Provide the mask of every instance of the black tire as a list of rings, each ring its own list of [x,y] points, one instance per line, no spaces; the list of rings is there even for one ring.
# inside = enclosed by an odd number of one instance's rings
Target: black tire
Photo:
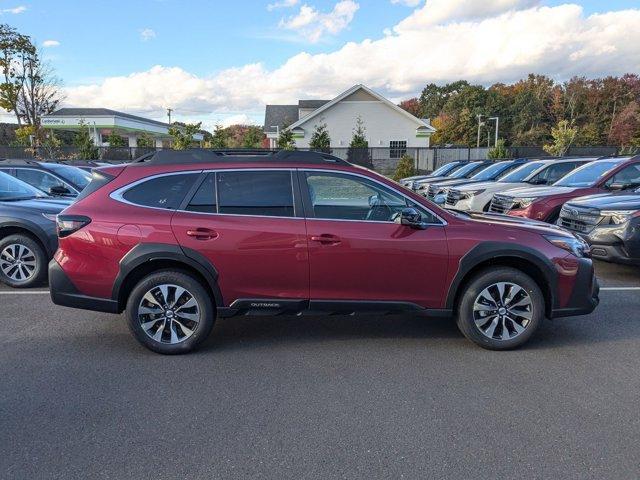
[[[456,314],[456,324],[465,337],[483,348],[493,350],[507,350],[516,348],[528,341],[540,326],[545,318],[545,300],[541,289],[531,277],[519,270],[507,266],[484,270],[473,277],[466,285],[463,293],[459,298]],[[487,322],[479,327],[474,319],[474,315],[480,316],[482,323],[484,312],[474,312],[475,301],[488,286],[492,293],[498,292],[497,287],[489,287],[501,282],[506,282],[514,284],[522,288],[528,295],[530,302],[530,312],[526,313],[532,317],[524,327],[524,331],[516,335],[514,321],[501,319],[505,318],[497,315],[497,326],[494,331],[490,330],[494,317],[487,313]],[[500,337],[505,325],[507,325],[507,337],[511,334],[516,336],[510,338],[503,339],[494,337]],[[480,328],[485,328],[488,326],[486,335]],[[520,298],[525,298],[525,293],[519,293]],[[516,326],[521,329],[524,325],[520,323]],[[515,287],[508,287],[510,292]],[[524,317],[518,317],[519,322]],[[499,300],[498,304],[503,305]],[[492,334],[492,338],[487,335]]]
[[[129,328],[135,337],[142,345],[155,352],[162,354],[182,354],[190,352],[199,347],[208,337],[215,323],[215,306],[208,292],[199,281],[188,273],[176,270],[164,270],[150,274],[139,281],[132,291],[128,299],[125,312]],[[160,335],[160,341],[154,340],[144,329],[141,322],[145,319],[152,319],[156,318],[144,316],[140,319],[138,310],[145,295],[152,290],[157,294],[155,288],[163,285],[173,285],[185,289],[196,302],[198,321],[194,329],[193,324],[188,324],[194,333],[177,343],[168,343],[173,327],[180,333],[186,335],[178,321],[178,310],[170,315],[176,319],[176,326],[172,325],[173,321],[169,321],[169,325],[161,320],[154,326],[156,335],[162,325],[166,325],[166,329]],[[169,310],[163,309],[160,315],[163,319],[173,307],[169,305]],[[176,289],[172,289],[175,297]],[[186,323],[184,319],[180,319],[181,322]],[[178,303],[179,298],[174,301]]]
[[[14,288],[28,288],[42,285],[46,280],[48,259],[45,251],[41,244],[29,235],[23,234],[14,234],[3,238],[0,242],[0,255],[8,247],[15,245],[27,248],[32,254],[24,257],[25,262],[35,262],[35,268],[26,270],[27,266],[20,273],[16,273],[16,270],[9,270],[5,273],[0,267],[0,281]],[[22,272],[28,271],[28,275]],[[24,278],[14,278],[19,276]],[[4,259],[0,258],[0,262]]]

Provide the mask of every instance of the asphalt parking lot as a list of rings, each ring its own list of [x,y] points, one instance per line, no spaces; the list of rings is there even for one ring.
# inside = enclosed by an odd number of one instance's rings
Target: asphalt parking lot
[[[602,290],[600,307],[589,316],[547,322],[534,340],[519,351],[498,353],[481,350],[463,338],[451,321],[404,317],[365,318],[337,317],[272,317],[220,320],[205,348],[188,356],[166,357],[150,353],[134,341],[121,317],[56,307],[45,293],[0,290],[0,446],[0,477],[9,479],[68,478],[207,478],[273,478],[277,479],[354,478],[637,478],[640,473],[640,415],[640,269],[597,264]]]

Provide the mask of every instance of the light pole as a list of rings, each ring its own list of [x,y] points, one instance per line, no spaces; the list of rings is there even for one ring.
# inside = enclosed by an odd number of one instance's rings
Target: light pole
[[[477,148],[480,148],[480,144],[481,128],[484,124],[484,122],[482,122],[482,117],[483,119],[484,115],[478,114],[477,117],[478,121],[477,140]]]
[[[173,110],[172,108],[167,108],[168,122],[170,126],[171,124],[171,114]]]
[[[495,147],[497,147],[498,138],[499,130],[499,117],[491,117],[487,120],[492,121],[490,120],[495,120],[496,124],[495,131]]]

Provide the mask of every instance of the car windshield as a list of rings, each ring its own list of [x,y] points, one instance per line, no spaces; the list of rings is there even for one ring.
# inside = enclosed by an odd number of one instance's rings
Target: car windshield
[[[451,178],[465,178],[467,174],[468,174],[475,171],[481,163],[482,162],[472,162],[474,163],[467,164],[458,170],[453,174],[452,173]]]
[[[614,168],[620,165],[620,160],[614,160],[610,161],[602,160],[587,164],[581,167],[557,181],[553,186],[574,187],[590,187],[596,183],[610,171]]]
[[[448,173],[454,170],[460,164],[454,163],[449,163],[444,165],[433,171],[431,175],[435,177],[436,176],[444,176]]]
[[[545,165],[545,162],[531,162],[525,164],[511,172],[506,175],[498,180],[498,182],[511,183],[515,183],[524,182],[529,176],[535,172],[540,168]]]
[[[66,165],[50,165],[49,168],[53,171],[59,175],[64,179],[82,189],[87,186],[91,179],[91,173],[81,169],[77,167]]]
[[[470,178],[474,180],[490,180],[495,178],[502,172],[506,169],[513,165],[511,162],[501,162],[492,165],[484,169]]]
[[[0,172],[0,201],[19,200],[40,197],[46,197],[41,191],[22,181],[3,172]]]

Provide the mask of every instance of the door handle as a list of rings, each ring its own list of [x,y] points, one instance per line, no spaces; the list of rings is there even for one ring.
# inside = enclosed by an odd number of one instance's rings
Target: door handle
[[[319,243],[329,245],[333,245],[341,243],[341,242],[340,238],[335,235],[329,234],[322,234],[318,236],[311,236],[311,240]]]
[[[197,240],[209,240],[214,239],[218,237],[218,233],[213,230],[206,228],[196,228],[192,229],[188,229],[186,232],[186,235],[194,238]]]

